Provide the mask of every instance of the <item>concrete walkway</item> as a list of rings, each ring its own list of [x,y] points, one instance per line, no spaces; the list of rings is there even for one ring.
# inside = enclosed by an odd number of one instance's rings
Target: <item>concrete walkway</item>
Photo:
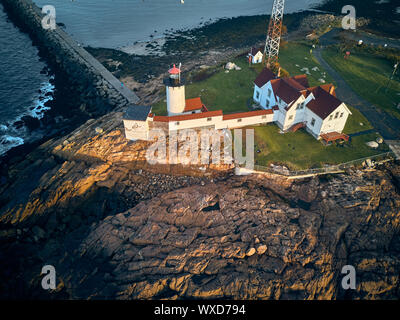
[[[57,25],[55,30],[49,31],[56,33],[59,38],[74,51],[91,67],[108,82],[108,84],[112,87],[131,104],[137,104],[140,100],[137,95],[125,86],[109,71],[96,59],[87,51],[79,45],[76,41]],[[36,11],[39,23],[44,15],[39,7],[31,3],[31,7]]]
[[[387,113],[387,112],[376,107],[371,103],[367,101],[352,90],[352,89],[345,81],[338,72],[331,67],[322,57],[322,52],[323,48],[318,48],[313,51],[314,56],[326,71],[327,71],[337,84],[336,92],[338,98],[347,104],[356,108],[363,114],[377,131],[382,135],[385,140],[400,140],[400,120]]]

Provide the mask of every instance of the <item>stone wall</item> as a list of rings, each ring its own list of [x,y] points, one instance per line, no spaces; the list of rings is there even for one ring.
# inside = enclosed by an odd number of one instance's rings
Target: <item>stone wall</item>
[[[42,55],[44,55],[48,63],[57,71],[61,72],[63,76],[68,78],[76,91],[70,93],[77,95],[80,102],[81,110],[92,116],[99,116],[113,109],[119,109],[124,107],[129,104],[137,103],[139,99],[134,93],[124,86],[102,65],[65,32],[58,26],[53,30],[46,30],[42,27],[41,22],[44,16],[39,8],[30,0],[0,0],[12,20],[21,28],[30,35],[34,42],[39,48]]]

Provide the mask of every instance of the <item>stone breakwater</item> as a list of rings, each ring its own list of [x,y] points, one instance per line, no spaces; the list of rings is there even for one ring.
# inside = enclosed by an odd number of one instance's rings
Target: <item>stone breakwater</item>
[[[9,15],[24,31],[28,32],[50,65],[63,74],[73,86],[76,90],[72,94],[77,94],[80,105],[80,109],[92,117],[102,115],[111,110],[122,108],[129,104],[136,103],[140,100],[134,93],[124,86],[100,63],[65,32],[57,25],[55,30],[47,30],[43,28],[41,22],[44,16],[40,9],[30,0],[1,0],[5,9]]]

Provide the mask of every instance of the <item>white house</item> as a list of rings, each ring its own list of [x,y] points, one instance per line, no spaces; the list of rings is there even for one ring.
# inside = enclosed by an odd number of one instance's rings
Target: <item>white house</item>
[[[262,63],[263,57],[263,53],[261,49],[260,48],[256,48],[252,47],[250,53],[248,54],[249,60],[251,57],[251,63],[254,64]]]
[[[265,68],[256,79],[254,83],[255,85],[253,98],[263,109],[276,109],[276,124],[284,131],[295,131],[304,126],[308,132],[318,139],[325,134],[334,132],[338,134],[342,133],[349,115],[352,113],[343,102],[337,99],[334,86],[330,84],[314,87],[309,87],[308,80],[306,75],[301,75],[289,78],[279,78],[274,74],[269,69]]]

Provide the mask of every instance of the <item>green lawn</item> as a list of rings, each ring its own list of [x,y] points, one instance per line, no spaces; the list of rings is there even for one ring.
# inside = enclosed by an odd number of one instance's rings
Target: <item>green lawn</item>
[[[345,147],[333,145],[327,147],[323,145],[303,129],[293,133],[280,134],[277,125],[271,124],[265,126],[255,127],[255,137],[256,149],[261,151],[255,155],[256,165],[267,166],[271,163],[287,165],[291,170],[297,170],[322,167],[323,165],[338,164],[361,158],[378,154],[389,151],[385,144],[381,145],[377,150],[373,150],[366,146],[365,143],[376,139],[379,135],[375,133],[354,137],[349,145]]]
[[[399,75],[395,76],[387,92],[385,92],[385,88],[388,82],[389,77],[393,70],[393,65],[387,60],[382,58],[361,53],[353,53],[349,59],[345,60],[340,52],[335,48],[328,48],[323,51],[323,58],[334,68],[339,72],[353,90],[370,102],[383,109],[400,119],[400,110],[396,109],[396,104],[400,102],[400,97],[398,94],[400,91],[400,80]]]
[[[253,83],[258,74],[254,67],[249,67],[245,57],[240,57],[232,61],[243,70],[232,70],[227,73],[221,67],[210,77],[202,81],[190,81],[186,86],[186,99],[200,97],[209,110],[222,110],[226,114],[237,112],[249,111],[248,102],[252,100],[254,88]],[[166,115],[166,109],[165,94],[160,101],[153,106],[153,111],[158,115]]]
[[[348,106],[348,107],[352,113],[349,117],[347,121],[346,125],[344,129],[344,133],[349,134],[356,133],[362,131],[368,130],[373,128],[371,124],[369,122],[362,114],[362,113],[355,108],[350,106]]]
[[[292,76],[306,73],[306,70],[300,70],[307,67],[310,74],[307,74],[310,86],[315,86],[323,84],[319,79],[324,79],[327,83],[331,83],[335,84],[333,80],[325,71],[314,57],[310,52],[312,46],[308,44],[301,42],[289,42],[280,50],[279,61],[282,67],[289,72]],[[318,69],[313,70],[316,66]]]

